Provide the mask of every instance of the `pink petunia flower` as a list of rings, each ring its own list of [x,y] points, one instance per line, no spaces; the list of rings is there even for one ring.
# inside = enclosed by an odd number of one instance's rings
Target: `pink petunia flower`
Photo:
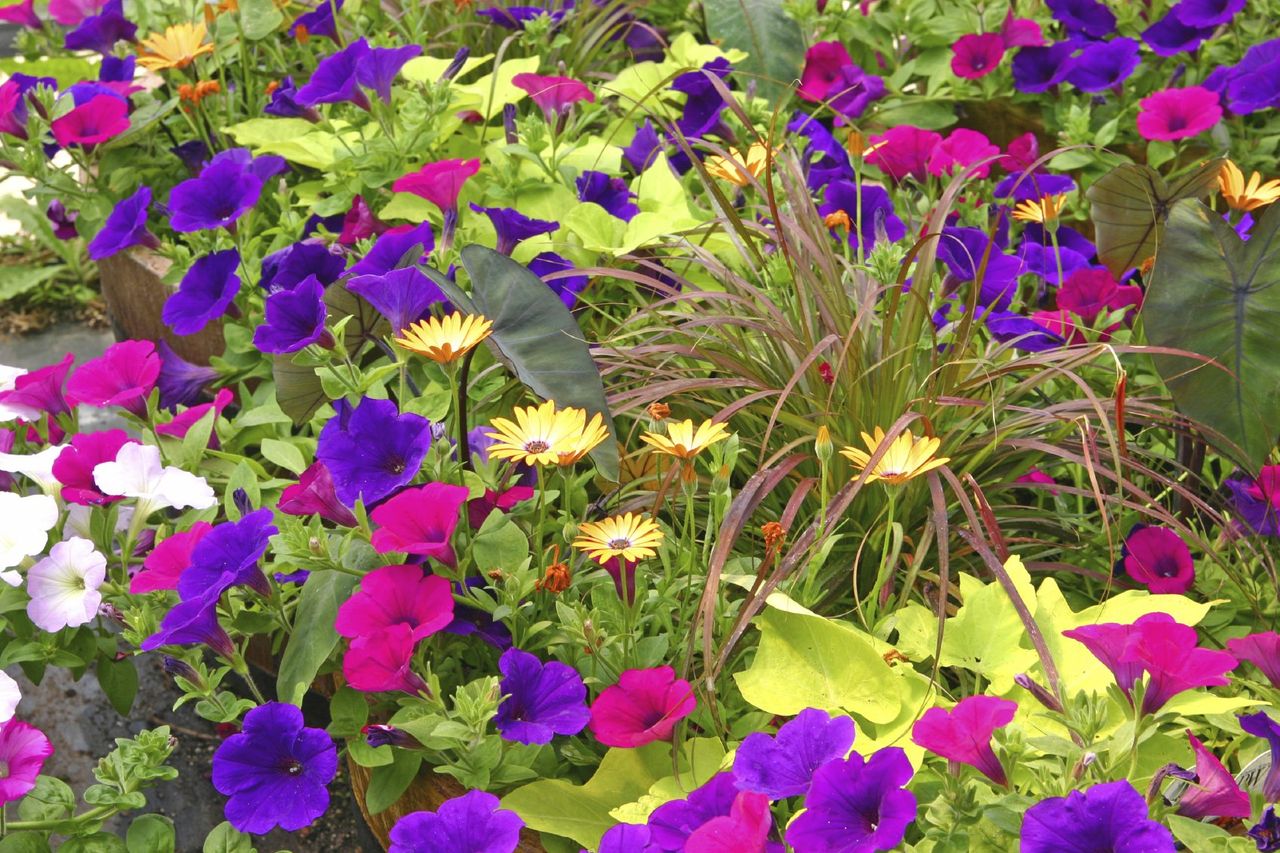
[[[984,178],[988,176],[991,164],[1000,153],[999,147],[991,143],[987,136],[977,131],[961,128],[953,131],[932,149],[928,159],[927,166],[929,173],[936,176],[951,175],[974,164],[985,161],[973,174],[976,178]]]
[[[1280,634],[1272,631],[1252,634],[1244,637],[1230,639],[1227,643],[1229,652],[1237,658],[1251,663],[1263,673],[1274,687],[1280,688]]]
[[[478,498],[471,499],[467,504],[468,522],[473,529],[479,529],[492,511],[496,509],[507,511],[519,503],[534,498],[534,491],[531,487],[516,485],[500,493],[492,489],[486,489],[484,495]]]
[[[121,447],[132,441],[124,430],[114,429],[104,431],[78,434],[72,437],[69,445],[63,448],[52,466],[52,474],[61,485],[61,496],[66,502],[90,506],[98,506],[121,500],[121,496],[107,496],[99,490],[93,476],[94,468],[100,463],[114,461]]]
[[[512,78],[512,84],[526,92],[541,110],[547,122],[552,125],[563,115],[568,113],[576,103],[583,101],[594,102],[596,97],[586,84],[572,78],[556,76],[543,76],[530,73],[519,73]]]
[[[165,435],[181,439],[185,437],[190,428],[204,418],[210,410],[216,411],[219,416],[234,399],[234,394],[230,389],[222,388],[216,394],[213,402],[187,407],[176,415],[169,423],[155,425],[155,433]],[[208,447],[218,449],[219,443],[216,432],[210,432]]]
[[[994,33],[981,33],[964,35],[952,46],[953,54],[950,67],[957,76],[967,79],[977,79],[985,76],[996,70],[1002,60],[1006,46],[1002,36]]]
[[[1024,474],[1016,478],[1014,482],[1020,484],[1030,484],[1048,486],[1047,490],[1050,494],[1055,495],[1059,494],[1059,489],[1055,488],[1058,482],[1055,479],[1038,468],[1033,466]]]
[[[879,169],[895,182],[903,181],[909,176],[921,182],[927,178],[927,165],[933,150],[943,141],[940,134],[909,125],[901,125],[892,128],[882,135],[872,137],[873,147],[866,153],[866,162]]]
[[[1148,140],[1174,140],[1194,136],[1214,126],[1221,118],[1223,113],[1218,94],[1200,86],[1194,86],[1178,89],[1171,88],[1155,92],[1139,102],[1140,110],[1137,119],[1137,127],[1141,136]]]
[[[1009,142],[1004,156],[998,161],[998,165],[1010,172],[1030,170],[1039,156],[1038,141],[1033,133],[1028,132],[1014,139]]]
[[[841,78],[841,70],[853,63],[847,49],[838,41],[817,42],[807,50],[800,85],[797,90],[797,96],[806,101],[819,102],[828,99],[832,89]]]
[[[935,707],[926,711],[913,727],[912,738],[914,743],[949,760],[973,766],[998,785],[1007,786],[1008,782],[1004,769],[991,746],[991,739],[994,731],[1007,725],[1012,721],[1017,709],[1016,702],[983,695],[964,698],[950,711]]]
[[[53,754],[54,748],[44,733],[27,723],[16,719],[11,719],[0,727],[0,764],[8,770],[0,779],[0,805],[20,799],[32,790],[47,758]]]
[[[369,517],[379,527],[372,535],[372,544],[377,553],[398,552],[427,555],[451,567],[457,562],[450,541],[458,522],[458,512],[469,496],[469,488],[433,481],[421,487],[406,489],[375,508]]]
[[[112,345],[102,355],[81,365],[67,383],[67,398],[73,404],[81,404],[97,407],[120,406],[141,419],[147,415],[147,397],[155,386],[160,372],[161,361],[152,341],[126,340]]]
[[[35,12],[33,0],[21,0],[21,2],[5,6],[0,9],[0,20],[24,26],[33,29],[41,29],[44,25]]]
[[[1187,734],[1195,756],[1195,780],[1191,783],[1178,803],[1177,813],[1194,820],[1228,817],[1247,818],[1251,813],[1250,798],[1216,756],[1205,747],[1188,729]]]
[[[125,132],[130,126],[127,102],[115,96],[103,94],[94,97],[51,122],[51,128],[54,138],[61,147],[66,148],[72,145],[89,146],[105,142]]]
[[[14,377],[12,388],[0,392],[0,409],[4,414],[34,422],[47,414],[55,417],[70,410],[63,390],[68,374],[75,359],[74,354],[68,353],[60,361]]]
[[[49,7],[49,12],[56,22],[67,27],[76,27],[87,18],[96,15],[106,4],[108,0],[50,0]]]
[[[1122,548],[1121,562],[1126,573],[1137,582],[1143,584],[1154,594],[1182,594],[1191,588],[1195,579],[1194,561],[1187,545],[1174,530],[1160,526],[1135,525],[1126,538]]]
[[[450,159],[425,164],[416,172],[405,175],[395,181],[392,188],[396,192],[407,192],[418,196],[436,205],[442,212],[456,211],[460,192],[465,182],[479,171],[480,163],[478,159]]]
[[[678,721],[692,713],[697,704],[690,683],[676,678],[674,670],[669,665],[654,668],[629,670],[622,673],[617,684],[603,690],[590,708],[591,717],[589,727],[594,736],[605,746],[625,748],[637,747],[651,742],[670,738]]]
[[[1032,19],[1014,18],[1011,5],[1001,26],[1000,35],[1004,42],[1006,48],[1023,47],[1041,47],[1047,44],[1038,22]]]
[[[283,490],[276,508],[287,514],[302,516],[318,515],[322,518],[342,526],[353,527],[359,522],[352,512],[338,499],[332,475],[323,462],[317,461],[303,472],[297,484],[290,485]]]
[[[214,528],[209,522],[200,521],[194,523],[185,531],[176,533],[163,540],[148,553],[143,562],[143,569],[130,580],[129,593],[138,594],[159,590],[175,590],[180,576],[190,563],[191,555],[199,541]]]
[[[711,818],[691,833],[682,849],[687,853],[765,853],[769,834],[773,824],[768,796],[750,791],[740,791],[734,799],[729,814]]]
[[[414,694],[427,690],[427,684],[412,669],[413,654],[417,643],[412,628],[404,624],[394,624],[373,634],[353,639],[343,659],[343,675],[351,687],[362,692],[403,692]]]
[[[450,583],[444,578],[433,575],[414,565],[396,565],[377,568],[362,577],[358,591],[340,606],[333,626],[339,635],[350,638],[370,636],[395,624],[409,627],[415,643],[443,629],[454,619],[454,604]]]

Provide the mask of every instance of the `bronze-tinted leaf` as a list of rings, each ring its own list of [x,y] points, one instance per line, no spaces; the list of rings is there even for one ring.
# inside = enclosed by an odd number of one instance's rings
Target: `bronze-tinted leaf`
[[[307,422],[319,407],[328,401],[321,382],[313,367],[293,364],[292,355],[275,355],[273,365],[273,377],[276,388],[276,399],[282,411],[289,416],[295,425],[301,425]]]

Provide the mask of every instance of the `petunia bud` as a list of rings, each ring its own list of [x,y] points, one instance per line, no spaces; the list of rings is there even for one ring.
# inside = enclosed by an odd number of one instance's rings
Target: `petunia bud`
[[[404,748],[413,748],[421,746],[417,740],[406,732],[391,725],[377,724],[367,724],[360,730],[365,735],[367,744],[373,748],[385,745]]]
[[[508,103],[503,108],[502,115],[505,137],[508,144],[515,144],[519,142],[516,126],[516,105]]]
[[[1055,713],[1060,713],[1064,710],[1059,700],[1045,688],[1023,672],[1014,677],[1015,683],[1027,690],[1044,706]]]
[[[461,71],[470,52],[470,48],[464,45],[456,52],[454,57],[444,71],[439,79],[438,83],[447,83],[457,76]]]
[[[168,656],[164,656],[162,664],[163,670],[174,677],[180,677],[197,686],[203,686],[203,680],[199,673],[189,664],[182,660]]]

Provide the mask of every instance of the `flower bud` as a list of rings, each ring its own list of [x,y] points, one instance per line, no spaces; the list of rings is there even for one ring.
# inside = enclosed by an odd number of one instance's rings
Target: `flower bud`
[[[449,82],[460,73],[470,52],[470,48],[466,46],[459,48],[455,55],[440,77],[438,83],[444,83]]]
[[[817,456],[823,465],[826,465],[832,457],[834,450],[834,446],[828,428],[824,425],[820,425],[817,432],[815,439],[814,449]]]
[[[1030,692],[1034,698],[1051,711],[1058,713],[1063,712],[1063,707],[1057,698],[1044,687],[1035,681],[1026,674],[1022,673],[1015,676],[1014,680],[1016,684]]]

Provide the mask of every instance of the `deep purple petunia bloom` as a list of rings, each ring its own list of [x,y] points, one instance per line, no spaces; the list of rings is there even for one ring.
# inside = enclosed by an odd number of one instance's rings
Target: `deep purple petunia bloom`
[[[621,149],[623,158],[635,173],[642,173],[656,158],[661,149],[659,137],[650,119],[646,118],[642,125],[637,129],[630,143]]]
[[[277,506],[280,511],[290,515],[305,516],[317,515],[338,525],[350,527],[356,526],[357,520],[350,510],[339,501],[331,474],[322,462],[316,461],[302,473],[298,483],[284,488]]]
[[[1021,93],[1036,93],[1043,92],[1065,80],[1074,65],[1073,54],[1078,46],[1072,42],[1059,42],[1043,47],[1023,47],[1015,56],[1011,65],[1015,88]]]
[[[1272,631],[1252,634],[1244,637],[1230,639],[1227,643],[1229,652],[1238,659],[1251,663],[1263,673],[1274,687],[1280,688],[1280,634]]]
[[[1016,291],[1017,278],[1024,271],[1021,259],[1004,253],[998,243],[989,245],[988,233],[980,229],[966,227],[944,226],[942,239],[938,243],[938,256],[946,265],[951,273],[948,286],[956,286],[976,280],[979,270],[983,272],[976,303],[981,306],[990,306],[999,311],[1007,310]],[[970,291],[965,287],[959,291],[966,304],[970,299]]]
[[[1073,791],[1066,797],[1049,798],[1029,808],[1023,817],[1020,853],[1095,853],[1100,850],[1118,853],[1173,853],[1175,847],[1172,835],[1166,827],[1150,819],[1146,800],[1127,780],[1097,784],[1085,792]]]
[[[426,316],[433,305],[446,301],[446,297],[436,284],[418,269],[410,267],[402,269],[394,269],[382,274],[361,275],[349,280],[346,285],[349,290],[363,298],[388,320],[394,333],[398,333]]]
[[[663,851],[678,851],[683,849],[690,835],[700,827],[712,819],[729,815],[739,791],[734,783],[734,775],[729,772],[721,772],[693,791],[684,799],[671,801],[659,806],[650,816],[648,823],[653,844]]]
[[[1273,806],[1267,806],[1259,822],[1250,828],[1247,833],[1249,837],[1253,839],[1260,853],[1273,853],[1280,850],[1280,819]]]
[[[895,849],[902,841],[906,830],[916,818],[917,802],[914,795],[904,787],[914,773],[902,748],[888,747],[879,750],[867,761],[855,752],[846,760],[832,760],[818,769],[805,802],[806,811],[790,823],[786,833],[786,842],[799,851],[830,851],[834,853],[852,853]]]
[[[509,256],[518,244],[532,237],[551,233],[559,229],[559,223],[551,221],[530,218],[511,208],[482,207],[472,203],[470,206],[473,211],[487,215],[497,233],[496,251]]]
[[[346,273],[350,276],[382,275],[394,269],[425,262],[435,247],[434,238],[430,223],[425,222],[416,226],[404,226],[391,229],[378,236],[373,246],[362,259],[353,265]]]
[[[338,763],[337,748],[331,736],[322,729],[305,727],[301,709],[289,704],[271,701],[246,713],[241,731],[225,740],[214,754],[212,781],[219,793],[229,797],[225,810],[225,817],[241,832],[263,834],[279,827],[287,831],[295,831],[311,824],[327,810],[329,802],[328,784],[336,777]]]
[[[662,853],[662,848],[651,843],[651,831],[647,825],[639,824],[616,824],[604,833],[601,839],[597,853]]]
[[[69,50],[89,50],[108,55],[118,41],[133,41],[136,33],[136,25],[128,20],[123,14],[123,0],[108,0],[98,13],[83,19],[75,29],[67,33],[63,47]]]
[[[371,48],[367,54],[361,58],[356,67],[356,78],[361,85],[375,91],[384,103],[389,104],[391,100],[391,84],[404,65],[422,53],[422,47],[418,45],[406,45],[394,48]]]
[[[1097,0],[1045,0],[1054,18],[1062,23],[1070,34],[1075,35],[1079,34],[1094,39],[1102,38],[1113,33],[1116,27],[1116,16],[1102,3]]]
[[[1058,248],[1055,252],[1051,236],[1040,226],[1034,223],[1024,228],[1022,240],[1017,248],[1017,256],[1022,260],[1026,272],[1040,276],[1052,285],[1062,285],[1077,270],[1089,267],[1089,259],[1096,253],[1093,245],[1087,238],[1067,226],[1059,225],[1057,231]],[[1064,279],[1058,278],[1060,269]],[[1015,191],[1014,198],[1019,194]]]
[[[1261,468],[1257,478],[1239,477],[1228,478],[1225,483],[1233,496],[1236,511],[1244,525],[1257,534],[1271,536],[1280,536],[1280,465],[1269,465]]]
[[[1280,802],[1280,724],[1262,711],[1249,715],[1242,715],[1238,717],[1241,727],[1245,732],[1267,740],[1270,748],[1271,764],[1262,786],[1263,797],[1268,802]]]
[[[254,345],[263,352],[282,354],[296,352],[311,344],[332,345],[332,339],[325,326],[327,308],[324,299],[324,287],[314,275],[309,276],[291,290],[280,290],[268,296],[265,305],[265,322],[257,327],[254,334]]]
[[[860,118],[870,104],[883,97],[886,91],[886,86],[882,77],[867,72],[859,66],[852,63],[841,68],[829,92],[829,104],[838,114],[835,123],[840,124]]]
[[[553,28],[565,17],[565,9],[548,9],[537,6],[512,5],[510,6],[494,6],[477,10],[477,14],[488,19],[493,23],[506,29],[521,31],[525,29],[527,23],[543,15],[548,15]]]
[[[269,544],[270,537],[280,532],[273,522],[272,509],[263,508],[249,513],[237,522],[227,522],[214,526],[195,546],[191,553],[189,564],[180,576],[177,588],[183,601],[198,597],[202,592],[219,584],[224,584],[223,589],[238,585],[248,586],[263,595],[270,595],[270,588],[259,564]]]
[[[291,290],[298,284],[310,276],[317,278],[322,285],[328,285],[343,275],[345,262],[342,256],[330,250],[324,243],[317,240],[302,240],[268,255],[262,261],[259,285],[269,293],[280,290]]]
[[[730,62],[724,56],[703,65],[700,69],[676,76],[671,85],[672,90],[687,94],[681,118],[675,124],[686,139],[698,139],[710,134],[718,129],[721,123],[721,113],[727,104],[709,77],[714,76],[724,80],[732,70]]]
[[[83,363],[67,381],[67,400],[73,405],[80,404],[96,407],[120,406],[141,419],[147,414],[147,398],[157,381],[160,368],[160,360],[151,341],[125,340],[113,344],[100,356]]]
[[[787,127],[788,132],[804,135],[808,140],[800,162],[806,171],[806,184],[813,193],[817,194],[831,181],[841,178],[854,179],[855,175],[843,144],[839,143],[825,125],[813,117],[798,111]]]
[[[1171,57],[1183,52],[1194,52],[1213,31],[1212,27],[1206,28],[1187,25],[1172,11],[1146,29],[1142,33],[1142,39],[1153,52],[1161,56]]]
[[[408,814],[397,822],[390,832],[391,847],[388,853],[512,853],[519,843],[523,820],[514,812],[500,808],[498,797],[475,789],[463,795],[446,801],[434,812],[421,811]]]
[[[285,76],[271,93],[269,102],[264,108],[264,114],[282,117],[294,117],[303,118],[314,123],[320,121],[320,115],[314,108],[306,106],[298,101],[298,89],[291,76]]]
[[[312,11],[300,15],[291,25],[288,31],[289,36],[304,42],[312,36],[325,37],[336,41],[336,26],[335,13],[342,9],[344,0],[317,0],[316,5]]]
[[[915,724],[912,731],[912,740],[918,745],[950,760],[973,766],[997,784],[1007,786],[1008,782],[1004,769],[990,744],[993,732],[1011,722],[1017,709],[1015,702],[983,695],[965,697],[950,711],[937,707],[928,709]]]
[[[894,243],[906,235],[906,227],[895,213],[889,195],[884,188],[871,184],[864,183],[861,188],[862,193],[859,199],[855,182],[839,179],[828,184],[817,212],[824,216],[839,211],[845,213],[853,227],[848,230],[846,239],[851,247],[856,248],[861,244],[864,252],[869,252],[880,238]],[[860,235],[857,230],[859,223],[862,229]]]
[[[1068,82],[1085,92],[1098,92],[1118,86],[1132,74],[1140,62],[1138,41],[1128,38],[1117,38],[1110,41],[1088,44],[1076,58],[1066,78]]]
[[[175,231],[188,232],[225,227],[229,228],[259,200],[264,180],[234,161],[214,159],[204,168],[198,177],[183,181],[174,187],[169,196],[170,224]]]
[[[1038,200],[1047,195],[1054,195],[1072,192],[1076,187],[1074,180],[1067,175],[1057,175],[1047,172],[1014,171],[998,182],[993,191],[993,197],[998,199],[1009,198],[1014,201]]]
[[[162,319],[176,335],[198,334],[207,325],[223,316],[230,307],[239,291],[240,279],[236,271],[240,262],[239,252],[233,248],[202,256],[194,262],[182,279],[178,290],[169,296],[163,308]]]
[[[535,655],[513,648],[505,652],[499,660],[499,668],[503,675],[499,688],[505,697],[499,707],[494,722],[503,739],[526,744],[549,744],[554,735],[575,735],[584,729],[591,717],[586,702],[586,689],[581,677],[573,667],[557,661],[541,662]]]
[[[1195,820],[1226,817],[1248,817],[1251,813],[1249,796],[1239,785],[1217,757],[1204,746],[1188,729],[1187,734],[1195,756],[1195,778],[1178,803],[1178,813]]]
[[[1212,28],[1228,23],[1246,6],[1246,0],[1179,0],[1170,11],[1185,25],[1195,27]]]
[[[147,213],[153,197],[150,188],[144,185],[139,187],[131,196],[117,203],[101,228],[87,246],[91,260],[100,260],[132,247],[142,245],[154,248],[159,246],[159,241],[147,228]]]
[[[782,725],[774,738],[762,732],[749,733],[738,748],[733,766],[737,789],[759,792],[774,800],[800,795],[808,791],[815,772],[826,763],[842,759],[852,746],[856,734],[853,719],[845,716],[832,717],[820,709],[810,708],[802,711],[792,720]]]
[[[1216,69],[1205,81],[1204,86],[1223,94],[1231,111],[1237,114],[1245,114],[1268,108],[1280,108],[1280,37],[1250,47],[1236,65]]]
[[[165,645],[205,645],[224,658],[229,660],[235,656],[235,648],[230,638],[218,621],[216,608],[220,597],[231,578],[221,579],[196,597],[181,601],[169,610],[162,620],[158,631],[144,639],[140,645],[143,650],[153,650]]]
[[[995,311],[987,311],[984,316],[985,326],[995,340],[1001,343],[1012,343],[1014,348],[1021,351],[1035,353],[1055,349],[1066,343],[1062,337],[1044,328],[1030,318],[1013,312]]]
[[[132,55],[124,57],[118,57],[109,55],[103,57],[100,63],[98,78],[100,82],[115,83],[132,83],[136,70],[136,56]]]
[[[209,166],[228,164],[234,165],[242,171],[264,182],[276,175],[285,171],[289,168],[286,159],[276,155],[264,155],[256,156],[247,148],[235,148],[222,151],[212,157]]]
[[[344,400],[334,401],[335,416],[325,424],[319,437],[316,455],[332,473],[338,496],[346,506],[353,506],[362,497],[366,505],[372,504],[415,479],[431,443],[430,421],[413,413],[400,414],[393,401],[365,398],[354,408]]]
[[[543,279],[550,289],[557,294],[566,307],[572,310],[577,302],[579,295],[589,286],[590,280],[586,274],[562,275],[575,270],[571,262],[556,253],[547,251],[535,256],[528,264],[529,270]]]
[[[625,180],[619,177],[612,177],[602,172],[589,170],[584,172],[577,178],[576,185],[579,201],[595,203],[614,216],[624,221],[630,221],[639,211],[639,207],[631,200],[636,196],[629,189]]]
[[[334,103],[349,101],[366,110],[370,107],[367,98],[358,86],[357,69],[361,61],[369,55],[370,48],[366,39],[361,37],[335,53],[322,58],[307,83],[297,90],[296,101],[305,106],[313,106],[320,103]]]
[[[1176,532],[1166,527],[1135,524],[1125,539],[1117,565],[1136,581],[1144,585],[1154,594],[1183,594],[1193,585],[1195,577],[1194,563],[1188,546]]]
[[[182,358],[164,341],[157,343],[157,351],[162,361],[157,383],[160,393],[159,404],[161,408],[173,409],[180,405],[191,405],[198,401],[205,387],[219,376],[218,372],[212,368],[195,365]]]

